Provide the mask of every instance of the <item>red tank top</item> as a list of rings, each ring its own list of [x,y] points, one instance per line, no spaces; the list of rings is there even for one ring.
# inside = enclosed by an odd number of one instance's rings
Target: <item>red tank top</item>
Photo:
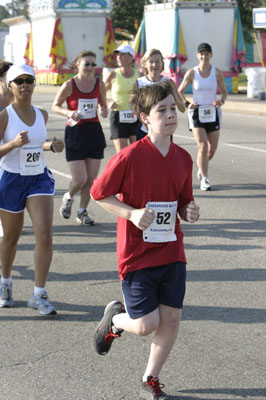
[[[70,96],[66,99],[68,110],[78,110],[81,115],[81,119],[78,124],[81,124],[85,122],[99,122],[97,111],[97,107],[99,103],[100,99],[100,86],[99,79],[96,78],[96,82],[94,87],[92,91],[87,93],[81,92],[78,88],[75,82],[74,78],[71,79],[72,85],[72,92]]]

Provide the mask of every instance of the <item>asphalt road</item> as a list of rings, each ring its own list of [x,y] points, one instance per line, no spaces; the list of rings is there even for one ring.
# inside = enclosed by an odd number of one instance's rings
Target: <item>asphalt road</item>
[[[160,377],[171,400],[215,400],[240,399],[259,400],[266,399],[265,327],[266,315],[265,305],[266,255],[265,169],[266,145],[265,116],[224,112],[223,127],[218,151],[210,166],[210,177],[214,191],[200,192],[195,165],[193,180],[195,200],[201,206],[201,217],[197,224],[183,224],[188,265],[187,293],[179,337]],[[0,309],[0,399],[7,400],[133,400],[138,399],[139,383],[147,361],[150,339],[125,333],[115,342],[109,354],[103,357],[97,355],[93,347],[93,333],[107,303],[114,299],[122,299],[116,264],[116,219],[92,203],[88,211],[98,223],[93,227],[78,226],[75,221],[78,199],[74,203],[73,216],[69,221],[61,220],[58,210],[69,182],[69,171],[63,154],[46,153],[46,160],[56,179],[54,223],[54,255],[47,285],[50,296],[58,311],[58,316],[45,318],[25,306],[32,291],[34,274],[33,259],[34,237],[29,218],[25,215],[25,224],[13,270],[14,309]],[[173,140],[189,151],[195,161],[197,146],[187,128],[186,116],[182,115]],[[64,119],[51,112],[47,128],[49,137],[63,137]],[[50,110],[53,93],[34,95],[35,104]],[[108,119],[102,121],[108,145],[103,166],[115,152],[110,139]]]

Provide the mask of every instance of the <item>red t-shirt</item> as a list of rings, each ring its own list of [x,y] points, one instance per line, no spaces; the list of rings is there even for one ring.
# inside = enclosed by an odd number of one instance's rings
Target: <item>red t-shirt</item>
[[[66,99],[68,110],[78,110],[82,112],[82,109],[90,107],[94,111],[95,117],[91,118],[84,118],[79,121],[78,124],[81,124],[85,122],[99,122],[97,111],[97,107],[99,103],[100,99],[100,85],[99,80],[100,79],[96,78],[96,82],[94,87],[92,91],[87,93],[80,91],[77,86],[74,78],[72,78],[72,92],[70,96]]]
[[[95,180],[91,189],[91,193],[94,200],[100,200],[119,193],[121,201],[137,209],[144,208],[147,202],[167,202],[178,201],[178,210],[193,200],[192,185],[192,159],[188,152],[175,144],[171,143],[168,153],[165,158],[147,137],[123,149],[109,161],[101,176]],[[128,272],[154,266],[158,266],[178,261],[186,261],[183,242],[183,233],[180,226],[180,221],[176,217],[175,233],[178,240],[161,243],[152,243],[143,241],[143,232],[132,223],[124,218],[118,217],[117,230],[117,253],[119,276],[122,281]]]

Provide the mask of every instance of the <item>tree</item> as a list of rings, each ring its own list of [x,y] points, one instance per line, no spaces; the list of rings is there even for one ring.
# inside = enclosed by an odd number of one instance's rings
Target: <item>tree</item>
[[[242,28],[244,36],[246,42],[253,42],[254,40],[252,34],[254,32],[258,30],[253,28],[252,9],[255,8],[265,7],[265,0],[238,0],[238,6],[240,14],[242,26]]]
[[[8,11],[5,7],[1,6],[0,7],[0,21],[2,21],[2,19],[5,19],[10,17],[10,15]],[[7,27],[6,25],[1,22],[0,23],[0,27]]]
[[[22,15],[26,16],[28,15],[27,4],[27,0],[12,0],[6,5],[6,9],[7,9],[11,17]]]
[[[112,18],[112,22],[115,33],[115,38],[118,40],[125,40],[125,35],[120,32],[124,30],[134,37],[137,31],[139,25],[142,19],[144,10],[145,0],[136,0],[132,1],[124,0],[113,0]]]

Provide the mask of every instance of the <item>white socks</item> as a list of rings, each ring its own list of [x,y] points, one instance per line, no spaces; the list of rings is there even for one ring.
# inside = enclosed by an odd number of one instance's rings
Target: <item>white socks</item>
[[[46,293],[46,292],[45,288],[42,288],[34,286],[34,296],[40,296],[44,293]]]
[[[9,278],[3,278],[1,275],[1,283],[9,286],[9,288],[12,284],[12,279],[11,275]]]

